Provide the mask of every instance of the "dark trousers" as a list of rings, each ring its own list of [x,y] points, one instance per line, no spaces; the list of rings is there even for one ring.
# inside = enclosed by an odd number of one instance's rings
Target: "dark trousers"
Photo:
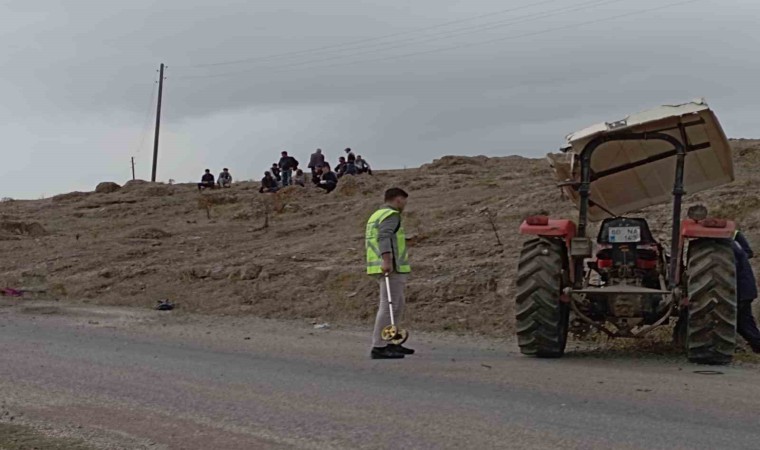
[[[737,321],[737,331],[747,342],[751,346],[753,350],[760,350],[760,331],[757,326],[755,319],[752,312],[752,300],[742,300],[738,302]]]
[[[333,191],[337,186],[336,182],[329,181],[323,184],[318,184],[318,187],[327,191],[328,193]]]

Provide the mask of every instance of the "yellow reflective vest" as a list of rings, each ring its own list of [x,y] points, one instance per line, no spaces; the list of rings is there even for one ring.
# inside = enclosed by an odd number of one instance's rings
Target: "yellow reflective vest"
[[[395,214],[400,215],[399,211],[388,207],[377,210],[369,219],[366,228],[366,245],[367,273],[371,275],[382,274],[382,254],[380,253],[379,230],[380,224],[385,220]],[[392,242],[394,268],[396,273],[407,273],[411,272],[407,250],[405,232],[403,226],[400,221],[400,225],[395,234],[396,238],[395,242]]]

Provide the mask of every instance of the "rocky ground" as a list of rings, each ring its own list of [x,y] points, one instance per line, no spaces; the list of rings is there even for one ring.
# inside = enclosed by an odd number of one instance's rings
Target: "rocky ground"
[[[3,201],[0,205],[0,288],[24,288],[32,296],[75,302],[150,307],[166,297],[176,303],[179,311],[310,320],[314,322],[369,323],[375,309],[377,287],[363,272],[365,219],[381,204],[383,190],[394,185],[407,189],[411,195],[406,220],[407,232],[414,238],[411,249],[414,272],[408,291],[410,328],[504,335],[513,335],[512,283],[522,239],[516,230],[524,216],[541,212],[574,217],[574,206],[561,198],[546,160],[513,156],[500,158],[450,156],[416,169],[389,171],[342,181],[338,189],[329,196],[313,188],[290,187],[275,195],[259,195],[257,184],[243,182],[228,190],[199,193],[195,186],[131,182],[124,186],[102,185],[97,192],[75,192],[37,201]],[[760,165],[760,140],[734,140],[737,182],[722,188],[686,197],[686,202],[704,201],[715,213],[736,218],[750,239],[760,243],[760,179],[755,175]],[[653,229],[667,237],[669,209],[666,204],[645,212]]]

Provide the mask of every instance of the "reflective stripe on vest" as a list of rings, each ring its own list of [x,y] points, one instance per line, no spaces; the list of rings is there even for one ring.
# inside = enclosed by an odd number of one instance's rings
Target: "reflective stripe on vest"
[[[394,214],[399,214],[399,212],[390,208],[382,208],[374,213],[369,219],[366,228],[365,243],[366,241],[366,252],[367,274],[382,274],[382,254],[380,253],[379,232],[379,227],[382,222]],[[405,233],[402,224],[396,232],[396,245],[394,249],[394,261],[395,271],[399,273],[407,273],[411,272],[406,245]]]

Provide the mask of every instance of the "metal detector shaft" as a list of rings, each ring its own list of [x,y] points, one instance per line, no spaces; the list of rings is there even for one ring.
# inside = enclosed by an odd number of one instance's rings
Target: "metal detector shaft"
[[[395,326],[394,314],[393,309],[392,299],[390,285],[389,274],[385,273],[385,281],[387,292],[389,307],[389,312],[391,324],[393,326]]]

